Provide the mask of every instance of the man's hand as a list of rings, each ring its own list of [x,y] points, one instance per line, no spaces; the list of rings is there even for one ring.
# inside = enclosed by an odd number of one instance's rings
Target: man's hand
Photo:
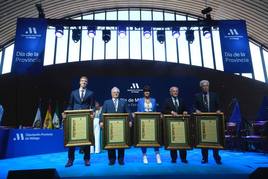
[[[129,127],[132,127],[132,123],[133,122],[129,121]]]
[[[99,124],[101,129],[102,127],[103,129],[103,122],[101,122]]]
[[[183,111],[183,115],[187,115],[189,113],[187,111]]]
[[[199,110],[194,111],[198,114],[200,114],[202,112]]]
[[[66,118],[66,113],[64,112],[62,112],[62,119],[65,120]]]
[[[171,111],[171,115],[173,116],[177,116],[178,115],[177,112],[173,111]]]
[[[218,114],[222,112],[219,110],[216,111],[217,115]]]

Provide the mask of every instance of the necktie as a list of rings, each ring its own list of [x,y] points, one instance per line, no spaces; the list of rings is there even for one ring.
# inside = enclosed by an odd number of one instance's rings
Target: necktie
[[[174,103],[175,109],[176,107],[176,112],[178,112],[179,105],[177,101],[177,98],[175,97],[173,97]]]
[[[81,98],[80,96],[81,100],[82,102],[84,98],[84,90],[81,90]]]
[[[117,113],[118,103],[118,99],[114,99],[114,104],[115,110]]]
[[[204,112],[208,112],[209,111],[208,108],[208,104],[207,95],[205,93],[203,96],[203,99],[205,110]]]

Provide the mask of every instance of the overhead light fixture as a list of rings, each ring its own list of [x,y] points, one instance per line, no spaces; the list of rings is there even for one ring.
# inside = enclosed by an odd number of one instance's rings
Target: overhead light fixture
[[[162,44],[165,42],[165,30],[157,30],[157,39],[161,45]]]
[[[211,16],[210,13],[212,10],[212,8],[210,7],[208,7],[204,9],[200,12],[205,16],[205,20],[211,20]]]
[[[209,26],[204,26],[202,30],[203,32],[203,36],[207,39],[209,39],[211,36],[211,27]]]
[[[76,44],[81,38],[81,28],[80,30],[77,26],[76,28],[72,30],[72,39]]]
[[[108,43],[110,41],[111,37],[111,31],[109,30],[103,30],[102,33],[102,38],[105,43]]]
[[[149,39],[151,36],[151,27],[144,27],[143,30],[143,34],[146,39]]]
[[[88,26],[87,28],[88,32],[88,36],[91,38],[94,38],[96,35],[96,27],[94,26]]]
[[[172,27],[172,34],[173,38],[178,39],[180,36],[180,27]]]
[[[186,39],[191,45],[193,43],[194,39],[194,30],[187,29],[185,33],[186,37]]]
[[[120,37],[121,38],[125,38],[126,36],[126,27],[124,26],[119,26],[118,29],[118,34]]]
[[[37,4],[35,5],[38,12],[38,18],[45,18],[45,14],[41,4]]]
[[[56,37],[61,38],[64,34],[64,27],[63,26],[59,26],[59,25],[55,27],[55,33]]]

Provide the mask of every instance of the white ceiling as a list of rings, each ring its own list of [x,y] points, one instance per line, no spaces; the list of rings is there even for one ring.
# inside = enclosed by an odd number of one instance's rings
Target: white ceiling
[[[213,7],[212,18],[216,20],[237,19],[241,19],[246,20],[249,36],[253,39],[268,47],[267,37],[268,35],[268,0],[127,0],[129,1],[123,0],[41,0],[0,0],[0,47],[10,41],[14,39],[16,26],[16,19],[19,17],[38,17],[38,13],[34,5],[41,2],[47,18],[60,18],[83,12],[85,12],[110,8],[131,7],[141,7],[167,9],[186,13],[199,16],[202,16],[201,10],[208,6]]]

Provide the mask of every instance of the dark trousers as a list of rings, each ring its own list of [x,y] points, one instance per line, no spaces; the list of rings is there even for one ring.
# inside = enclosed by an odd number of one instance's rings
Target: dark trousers
[[[147,150],[147,148],[145,147],[141,147],[142,153],[145,154],[146,154]],[[154,151],[157,152],[159,152],[159,147],[154,147]]]
[[[175,161],[177,160],[177,150],[170,150],[170,155],[172,160]],[[187,152],[186,150],[179,150],[179,152],[181,160],[186,160]]]
[[[90,160],[90,146],[85,146],[81,147],[84,152],[84,160]],[[75,158],[75,147],[69,147],[68,152],[68,159],[73,161]]]
[[[110,162],[111,160],[113,163],[116,159],[116,149],[110,149],[112,150],[108,150],[108,156]],[[118,151],[118,161],[124,161],[124,149],[117,149]]]
[[[201,149],[202,155],[203,160],[208,160],[208,149],[207,148],[203,148]],[[219,160],[220,162],[221,158],[219,154],[219,150],[217,149],[212,149],[213,151],[213,156],[215,160]]]

